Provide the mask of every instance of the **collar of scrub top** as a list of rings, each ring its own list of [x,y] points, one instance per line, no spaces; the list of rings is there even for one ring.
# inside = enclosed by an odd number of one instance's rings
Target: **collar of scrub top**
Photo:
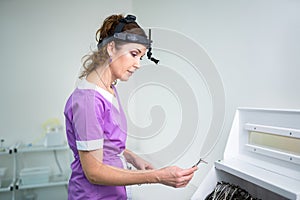
[[[132,15],[127,15],[126,17],[119,20],[119,24],[116,27],[112,36],[107,37],[101,40],[100,39],[97,46],[99,50],[102,46],[103,46],[112,41],[117,40],[128,42],[137,43],[144,45],[145,45],[148,50],[147,54],[147,58],[157,64],[160,61],[152,57],[152,52],[151,42],[152,44],[151,35],[151,29],[149,29],[149,40],[148,38],[137,34],[125,32],[121,32],[125,25],[125,24],[134,23],[136,19],[136,17]]]

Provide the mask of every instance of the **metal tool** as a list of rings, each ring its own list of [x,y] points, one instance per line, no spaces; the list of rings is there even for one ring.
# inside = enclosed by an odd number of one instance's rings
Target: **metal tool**
[[[198,162],[194,165],[192,166],[194,167],[198,166],[201,162],[202,163],[208,164],[208,162],[207,162],[201,158],[200,158]]]

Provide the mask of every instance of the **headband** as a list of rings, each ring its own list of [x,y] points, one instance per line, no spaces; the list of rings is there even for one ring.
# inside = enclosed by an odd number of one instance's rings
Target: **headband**
[[[151,49],[152,51],[151,44],[152,43],[151,36],[151,29],[149,29],[149,40],[147,37],[140,35],[132,33],[125,32],[121,32],[125,25],[131,23],[135,23],[136,17],[132,15],[127,15],[126,17],[119,20],[119,23],[115,28],[114,32],[112,36],[109,36],[101,40],[99,40],[98,45],[98,49],[110,42],[115,40],[124,41],[130,43],[136,43],[140,44],[145,45],[148,50],[147,55],[148,59],[149,59],[157,64],[160,61],[152,57],[152,54]]]

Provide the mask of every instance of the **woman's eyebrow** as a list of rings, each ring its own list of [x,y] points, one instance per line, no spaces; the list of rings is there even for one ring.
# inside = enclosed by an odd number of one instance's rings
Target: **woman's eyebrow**
[[[140,55],[142,52],[139,48],[135,48],[134,50],[137,50]],[[145,53],[140,57],[142,57],[147,53]]]

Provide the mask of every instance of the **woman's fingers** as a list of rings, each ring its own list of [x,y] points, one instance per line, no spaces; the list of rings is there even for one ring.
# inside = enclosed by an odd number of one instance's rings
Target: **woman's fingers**
[[[194,172],[199,168],[195,167],[187,169],[182,169],[175,166],[170,166],[172,167],[167,167],[163,169],[163,173],[164,172],[161,179],[161,183],[167,185],[177,188],[180,187],[185,187],[190,181],[193,178]]]
[[[193,168],[184,169],[180,172],[182,172],[182,176],[187,176],[194,173],[198,168],[199,167],[191,167]]]
[[[193,168],[182,170],[182,180],[178,182],[176,187],[184,187],[190,182],[194,175],[194,172],[198,169],[197,167],[193,167]]]

